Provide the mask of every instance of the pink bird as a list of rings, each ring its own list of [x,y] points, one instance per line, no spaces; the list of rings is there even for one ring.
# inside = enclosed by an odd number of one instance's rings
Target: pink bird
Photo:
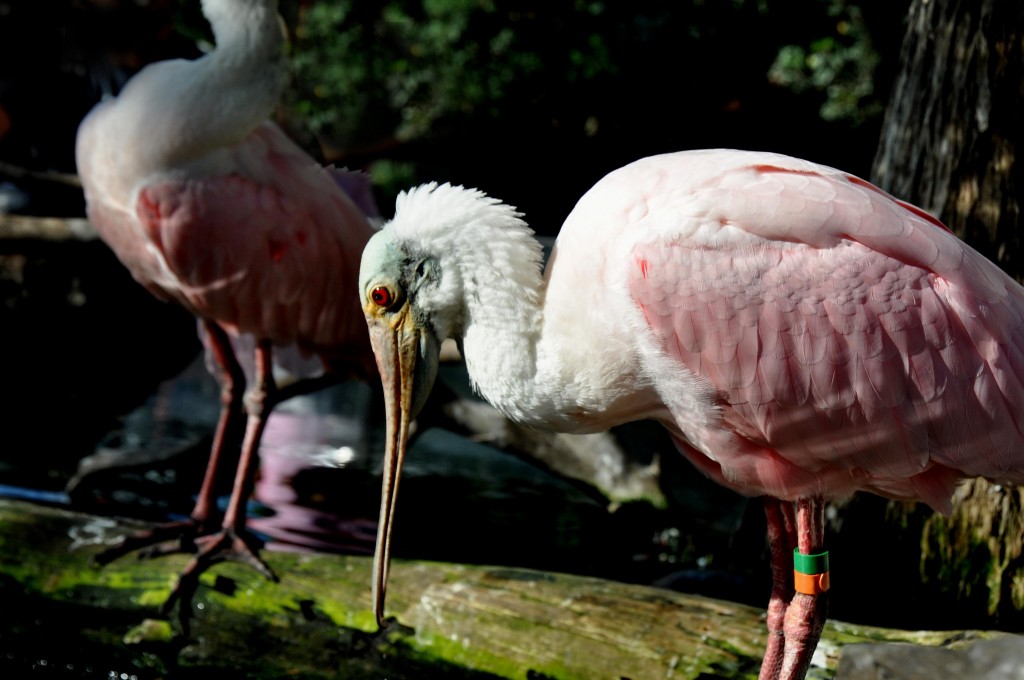
[[[656,420],[669,430],[681,452],[707,476],[743,495],[765,497],[774,581],[768,612],[769,640],[760,678],[800,678],[805,674],[826,618],[828,567],[823,534],[823,504],[861,490],[896,499],[923,501],[945,513],[958,480],[975,475],[1013,484],[1024,481],[1024,289],[926,213],[849,174],[783,155],[729,150],[701,150],[645,158],[608,174],[581,198],[562,228],[542,279],[540,247],[515,209],[475,190],[431,183],[400,194],[394,219],[370,240],[363,255],[358,285],[385,393],[388,428],[374,583],[374,610],[382,626],[393,514],[409,423],[426,399],[435,374],[439,339],[456,338],[476,390],[507,417],[536,428],[583,434],[642,419]]]
[[[375,371],[359,306],[355,299],[358,258],[373,230],[365,214],[340,186],[366,178],[322,168],[269,120],[288,81],[285,41],[276,0],[203,0],[202,7],[216,37],[217,49],[195,61],[175,60],[150,64],[129,81],[117,98],[95,106],[78,130],[76,154],[91,223],[138,281],[159,298],[177,302],[200,318],[207,347],[221,373],[223,406],[205,479],[190,520],[131,537],[99,558],[105,562],[132,550],[175,538],[179,550],[200,549],[181,577],[167,604],[179,597],[187,604],[203,570],[224,558],[247,562],[272,579],[272,571],[258,556],[259,542],[245,530],[245,504],[251,491],[261,434],[272,407],[289,396],[354,375],[365,378]],[[233,417],[240,416],[243,402],[248,417],[233,491],[219,531],[215,525],[215,473],[223,464]],[[277,385],[274,366],[290,365],[293,383]],[[251,347],[251,355],[237,357],[233,347]],[[250,367],[248,389],[242,363]],[[154,548],[157,554],[176,549]]]

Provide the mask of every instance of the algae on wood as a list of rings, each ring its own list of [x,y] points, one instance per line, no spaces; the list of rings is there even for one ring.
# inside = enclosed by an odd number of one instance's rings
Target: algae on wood
[[[101,568],[90,566],[89,558],[132,527],[113,520],[15,501],[0,501],[0,652],[0,670],[6,678],[29,675],[33,663],[72,669],[66,677],[99,677],[172,678],[518,678],[756,678],[765,639],[763,610],[697,596],[597,579],[510,568],[397,561],[391,571],[388,611],[400,624],[377,636],[370,608],[370,558],[265,553],[282,582],[275,584],[236,564],[217,565],[207,573],[196,597],[191,639],[180,639],[161,620],[160,607],[187,557],[180,555],[145,561],[127,557]],[[912,633],[829,622],[811,676],[832,677],[842,645],[866,641],[899,640],[935,645],[978,636],[970,632]]]

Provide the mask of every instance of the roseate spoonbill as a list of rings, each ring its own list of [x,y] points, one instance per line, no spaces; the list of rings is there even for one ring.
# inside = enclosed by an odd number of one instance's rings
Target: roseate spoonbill
[[[374,609],[382,626],[394,506],[409,424],[427,397],[435,374],[438,340],[456,338],[476,390],[509,418],[538,428],[583,433],[642,418],[658,421],[670,431],[680,451],[707,476],[742,494],[765,497],[774,580],[762,678],[794,678],[805,673],[825,620],[828,568],[823,543],[823,503],[862,490],[897,499],[919,500],[946,512],[957,480],[975,475],[1018,484],[1024,480],[1024,289],[924,212],[844,172],[778,154],[703,149],[645,158],[608,174],[582,197],[564,223],[542,279],[540,248],[516,210],[474,189],[429,183],[399,195],[395,217],[369,241],[363,255],[359,282],[364,310],[384,387],[388,430],[374,582]]]
[[[360,178],[321,167],[269,120],[288,81],[285,40],[276,0],[203,0],[202,7],[216,37],[216,49],[196,61],[174,60],[150,64],[131,79],[117,98],[98,104],[80,124],[75,152],[92,224],[137,280],[156,296],[182,305],[199,317],[207,348],[221,372],[223,406],[204,483],[189,521],[130,537],[100,557],[101,563],[141,547],[176,538],[177,548],[153,547],[153,554],[198,548],[198,554],[185,569],[167,604],[180,597],[187,603],[203,569],[226,558],[244,561],[274,579],[272,571],[258,556],[258,542],[245,531],[245,503],[251,491],[261,433],[272,407],[289,396],[353,374],[366,379],[375,370],[358,303],[342,291],[356,289],[358,258],[373,229],[365,214],[341,187]],[[247,420],[232,494],[219,531],[213,516],[215,472],[222,463],[233,418],[241,417],[243,402]],[[287,356],[316,360],[298,362],[294,382],[278,385],[272,369]],[[233,346],[252,346],[251,356],[237,356]],[[248,388],[243,364],[252,368]]]

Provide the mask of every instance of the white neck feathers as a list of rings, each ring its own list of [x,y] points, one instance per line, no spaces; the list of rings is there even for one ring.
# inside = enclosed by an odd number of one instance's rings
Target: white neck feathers
[[[439,284],[418,294],[415,305],[432,320],[438,338],[452,337],[459,342],[475,389],[487,400],[515,420],[531,420],[530,410],[541,397],[537,372],[537,353],[543,316],[542,254],[540,245],[515,209],[477,191],[449,185],[427,184],[399,195],[395,218],[387,227],[412,258],[435,257],[440,271]]]

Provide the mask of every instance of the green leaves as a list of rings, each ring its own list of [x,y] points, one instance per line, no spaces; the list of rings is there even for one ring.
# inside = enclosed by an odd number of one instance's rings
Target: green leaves
[[[884,105],[875,92],[874,77],[879,58],[859,6],[842,0],[821,0],[828,3],[827,14],[834,19],[832,33],[815,39],[804,45],[792,44],[782,46],[774,63],[767,74],[770,82],[801,92],[815,90],[824,93],[825,99],[819,111],[822,118],[829,121],[843,120],[858,124],[881,113]]]
[[[602,2],[559,3],[560,9],[540,12],[520,3],[500,10],[492,0],[424,0],[414,3],[393,0],[377,3],[344,1],[310,5],[300,13],[292,57],[299,88],[294,105],[318,134],[342,144],[358,136],[387,136],[404,143],[427,135],[434,125],[448,118],[471,115],[498,116],[515,86],[548,68],[567,66],[566,81],[588,80],[613,67],[605,38],[599,32],[570,29],[558,33],[564,42],[539,40],[580,17],[583,21],[603,14]]]

